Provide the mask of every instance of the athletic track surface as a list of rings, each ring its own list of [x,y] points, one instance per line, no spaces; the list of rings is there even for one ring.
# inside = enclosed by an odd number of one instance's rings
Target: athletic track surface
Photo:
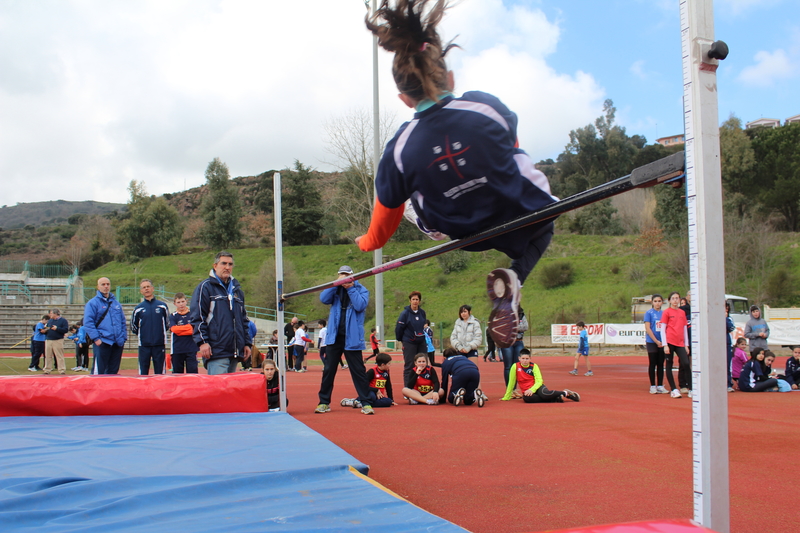
[[[348,370],[338,371],[331,413],[314,414],[322,367],[310,365],[308,373],[288,373],[289,413],[370,467],[370,477],[418,506],[474,532],[494,533],[544,530],[643,520],[692,518],[692,472],[691,399],[649,394],[645,356],[592,356],[594,377],[568,375],[573,357],[534,356],[549,389],[571,388],[581,394],[581,403],[525,404],[520,400],[499,402],[504,391],[502,364],[478,361],[484,390],[490,399],[485,406],[411,406],[402,400],[402,355],[393,354],[392,374],[398,406],[377,410],[374,416],[361,415],[360,410],[338,406],[340,398],[355,396]],[[728,394],[729,418],[731,529],[732,533],[800,532],[800,508],[797,504],[798,472],[795,458],[800,450],[800,393],[737,393]],[[280,443],[260,443],[277,459],[294,451],[280,449]],[[787,357],[779,357],[772,367],[783,369]]]

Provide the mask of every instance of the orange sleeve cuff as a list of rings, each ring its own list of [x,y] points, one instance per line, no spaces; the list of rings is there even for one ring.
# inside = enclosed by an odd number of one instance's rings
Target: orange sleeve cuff
[[[383,206],[377,198],[376,198],[369,229],[367,233],[360,238],[359,243],[359,248],[363,251],[372,251],[380,248],[384,246],[395,232],[399,226],[403,218],[405,207],[405,203],[394,209]]]
[[[193,326],[189,324],[185,325],[176,325],[171,327],[170,330],[174,333],[179,336],[187,336],[193,334]]]

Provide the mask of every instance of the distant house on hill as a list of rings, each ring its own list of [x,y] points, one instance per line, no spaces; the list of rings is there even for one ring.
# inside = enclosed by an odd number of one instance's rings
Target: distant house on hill
[[[655,142],[664,146],[670,146],[678,144],[685,144],[685,137],[683,133],[678,135],[674,135],[657,139]]]
[[[800,123],[800,114],[787,118],[785,121],[784,125],[786,125],[794,123]]]
[[[764,127],[775,128],[780,127],[780,119],[761,118],[754,121],[746,123],[746,129],[750,129],[758,127]]]

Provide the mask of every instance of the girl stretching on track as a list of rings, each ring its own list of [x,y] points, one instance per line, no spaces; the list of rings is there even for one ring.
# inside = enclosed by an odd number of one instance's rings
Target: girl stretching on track
[[[487,93],[472,91],[455,98],[453,75],[447,68],[444,57],[457,44],[443,44],[436,28],[449,5],[446,0],[396,0],[391,8],[388,0],[382,0],[380,8],[366,19],[366,25],[384,49],[394,53],[393,74],[402,102],[416,111],[413,120],[402,125],[385,149],[375,180],[377,196],[368,233],[356,239],[361,250],[370,251],[382,247],[399,227],[408,199],[424,232],[436,231],[459,239],[530,213],[554,202],[546,176],[535,168],[532,159],[517,146],[517,116],[495,97]],[[550,243],[553,233],[553,221],[547,221],[491,238],[465,248],[470,251],[499,250],[512,258],[511,267],[494,269],[487,278],[488,293],[493,305],[487,328],[499,347],[508,347],[515,343],[518,325],[517,309],[522,285]]]
[[[671,292],[668,298],[670,307],[662,312],[661,321],[661,338],[664,342],[664,350],[666,357],[666,374],[671,390],[671,398],[681,398],[682,394],[675,385],[672,369],[673,365],[673,356],[677,354],[679,361],[679,369],[678,374],[679,386],[691,395],[691,372],[689,359],[688,334],[688,325],[685,312],[679,308],[681,298],[678,292]]]

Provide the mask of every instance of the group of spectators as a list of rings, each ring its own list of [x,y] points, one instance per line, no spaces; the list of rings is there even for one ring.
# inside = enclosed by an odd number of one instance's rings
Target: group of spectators
[[[190,310],[184,293],[176,293],[173,302],[177,310],[171,314],[167,305],[155,298],[153,283],[143,278],[139,287],[143,298],[131,315],[131,331],[138,336],[138,366],[140,375],[149,375],[151,363],[155,374],[166,373],[166,347],[169,342],[173,373],[198,373],[198,354],[210,375],[234,372],[239,362],[249,362],[255,329],[246,314],[244,294],[239,283],[232,275],[234,264],[233,255],[227,252],[218,252],[208,277],[195,288]],[[128,338],[127,321],[122,307],[112,292],[109,277],[98,279],[96,295],[85,306],[83,320],[74,325],[72,338],[76,345],[76,366],[73,371],[89,371],[88,346],[93,348],[92,374],[119,374],[123,348]],[[33,327],[30,371],[38,372],[41,355],[45,356],[44,374],[50,374],[55,366],[61,374],[65,374],[64,339],[71,328],[58,309],[53,309]]]
[[[670,394],[674,399],[686,394],[692,397],[691,348],[691,292],[681,299],[679,292],[671,292],[668,298],[669,307],[662,311],[663,297],[656,293],[651,298],[652,308],[645,313],[644,321],[646,333],[646,343],[649,360],[648,370],[651,394]],[[736,329],[730,315],[730,306],[726,302],[726,340],[728,392],[740,391],[749,392],[797,390],[800,385],[800,347],[796,347],[788,361],[784,375],[772,370],[775,354],[768,349],[769,326],[761,316],[760,308],[754,304],[750,309],[750,317],[745,326],[744,334],[733,343],[731,335]],[[673,379],[673,357],[679,358],[678,383]],[[667,380],[671,390],[667,390],[663,385],[666,364]]]

